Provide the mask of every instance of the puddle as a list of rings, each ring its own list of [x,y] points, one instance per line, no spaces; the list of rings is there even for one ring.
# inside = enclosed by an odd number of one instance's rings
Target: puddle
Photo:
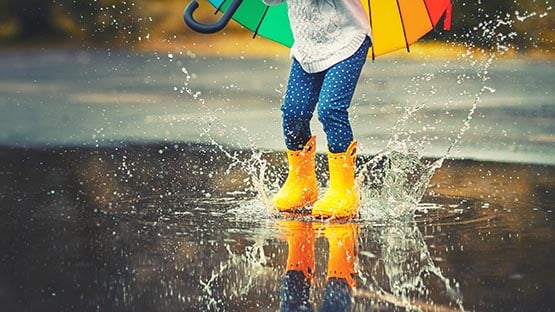
[[[0,243],[0,297],[9,311],[84,309],[93,311],[200,310],[279,310],[281,285],[286,269],[288,247],[281,218],[269,215],[249,174],[235,162],[253,159],[251,151],[233,151],[237,160],[231,160],[218,146],[175,143],[163,145],[143,145],[101,148],[32,149],[4,148],[0,151],[1,206]],[[356,227],[358,287],[353,296],[351,309],[365,312],[369,307],[385,311],[548,310],[551,305],[550,294],[555,278],[549,268],[554,258],[553,196],[555,167],[550,166],[453,160],[447,160],[435,173],[410,218],[391,219],[372,212],[376,204],[365,206],[369,213],[350,225]],[[316,308],[324,299],[329,243],[322,231],[331,224],[307,221],[314,231],[315,273],[309,300]],[[269,152],[258,155],[271,168],[286,167],[282,153]],[[319,180],[324,180],[324,171],[320,169]],[[362,155],[362,163],[372,157]]]

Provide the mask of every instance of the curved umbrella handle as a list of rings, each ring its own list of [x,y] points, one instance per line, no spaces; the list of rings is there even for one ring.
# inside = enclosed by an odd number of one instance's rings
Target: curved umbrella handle
[[[223,29],[228,23],[236,11],[243,0],[233,0],[226,11],[219,20],[212,24],[204,24],[200,23],[194,19],[193,15],[194,11],[200,6],[196,0],[192,0],[185,9],[184,14],[184,20],[187,25],[192,29],[198,32],[208,34],[217,32]]]

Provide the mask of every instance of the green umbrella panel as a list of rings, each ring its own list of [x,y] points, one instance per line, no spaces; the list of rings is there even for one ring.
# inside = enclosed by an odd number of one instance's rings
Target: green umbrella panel
[[[218,11],[224,12],[223,18],[219,22],[213,25],[206,25],[198,22],[191,17],[198,5],[197,1],[193,1],[188,5],[185,11],[184,17],[186,24],[195,30],[204,33],[213,33],[223,29],[231,17],[237,22],[253,32],[253,36],[259,35],[277,42],[291,48],[293,41],[293,36],[291,30],[287,12],[287,7],[285,2],[277,5],[269,6],[265,5],[261,0],[208,0]],[[228,16],[225,12],[232,12]]]

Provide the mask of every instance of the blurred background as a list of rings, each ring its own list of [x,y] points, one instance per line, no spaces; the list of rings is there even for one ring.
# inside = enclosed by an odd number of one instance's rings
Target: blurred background
[[[3,0],[0,4],[0,47],[43,47],[47,45],[70,45],[82,47],[109,45],[113,47],[149,49],[158,48],[165,45],[180,45],[175,39],[177,34],[197,37],[198,45],[206,44],[206,36],[199,36],[184,26],[180,15],[188,1],[162,0],[133,0],[129,1],[105,0],[76,1],[71,0]],[[525,0],[521,1],[507,0],[497,1],[453,1],[453,24],[451,35],[445,37],[439,28],[424,39],[471,42],[477,46],[488,46],[492,41],[477,32],[479,23],[511,17],[510,27],[515,32],[524,35],[515,37],[511,44],[515,51],[553,56],[555,35],[555,19],[547,13],[553,8],[550,1]],[[196,13],[199,20],[214,20],[216,16],[212,7],[201,1],[200,9]],[[232,23],[221,35],[210,36],[209,40],[213,44],[216,39],[227,35],[242,34],[246,32],[240,25]]]

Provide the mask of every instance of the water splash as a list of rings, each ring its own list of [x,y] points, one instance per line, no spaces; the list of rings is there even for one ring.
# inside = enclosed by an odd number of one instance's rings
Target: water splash
[[[203,112],[202,117],[196,121],[200,130],[200,137],[206,140],[226,156],[230,162],[228,167],[224,174],[229,174],[235,167],[249,174],[250,180],[250,185],[252,189],[258,196],[258,201],[248,201],[237,207],[243,212],[237,215],[258,216],[271,214],[270,210],[271,204],[268,195],[266,174],[271,170],[267,170],[269,166],[269,162],[264,157],[264,152],[257,149],[252,134],[244,127],[234,127],[230,130],[228,125],[217,118],[218,113],[224,113],[223,108],[212,109],[208,107],[207,102],[202,96],[202,92],[193,90],[189,85],[191,81],[196,75],[190,74],[186,67],[182,66],[180,70],[184,75],[183,86],[172,88],[177,92],[179,96],[187,95],[191,97],[200,104],[199,110]],[[219,143],[216,137],[220,137],[224,132],[229,136],[248,138],[248,143],[240,150],[234,150]],[[261,212],[260,207],[264,207]]]
[[[360,277],[364,282],[358,293],[360,297],[404,308],[409,311],[453,311],[457,310],[464,311],[458,283],[447,278],[433,260],[427,245],[421,232],[414,221],[393,221],[377,227],[370,231],[370,236],[362,239],[369,239],[372,243],[365,242],[364,246],[377,246],[371,251],[367,250],[361,251],[362,258],[360,262]]]
[[[218,311],[229,310],[231,307],[225,307],[224,302],[237,302],[239,303],[249,297],[253,293],[260,292],[261,285],[268,284],[268,281],[276,281],[280,279],[281,273],[273,268],[269,263],[270,259],[265,253],[264,248],[266,244],[263,238],[255,239],[254,243],[247,245],[241,252],[233,251],[229,244],[225,245],[228,255],[228,259],[220,264],[219,268],[213,270],[211,276],[204,280],[198,281],[202,288],[202,294],[199,299],[199,304],[203,310],[213,310]],[[277,293],[277,285],[265,285],[262,292]]]
[[[440,168],[442,164],[442,159],[429,163],[423,160],[416,152],[403,150],[396,147],[387,150],[377,155],[364,165],[357,178],[362,199],[361,216],[362,220],[383,219],[393,219],[402,217],[411,219],[436,169]]]
[[[419,118],[419,112],[432,103],[428,96],[435,96],[439,91],[434,86],[435,81],[445,78],[445,74],[453,74],[452,69],[431,68],[432,72],[425,72],[413,79],[413,84],[405,88],[408,93],[424,98],[408,104],[404,114],[392,128],[391,138],[385,150],[358,166],[357,182],[362,198],[361,217],[362,221],[383,220],[387,225],[379,228],[372,238],[378,246],[377,252],[361,251],[362,255],[379,255],[380,260],[370,265],[362,260],[361,277],[365,286],[390,302],[407,310],[425,310],[434,304],[435,298],[431,286],[433,282],[440,284],[448,305],[464,310],[458,284],[448,279],[434,262],[422,234],[414,222],[414,215],[436,170],[440,169],[445,159],[453,155],[469,129],[483,95],[495,92],[495,88],[488,85],[490,79],[489,70],[496,58],[509,51],[509,41],[515,37],[514,31],[499,31],[503,27],[511,26],[512,18],[482,21],[476,29],[479,34],[495,44],[490,50],[478,49],[471,44],[466,45],[466,52],[459,57],[464,70],[454,75],[453,85],[459,89],[459,98],[450,97],[443,99],[446,116],[456,117],[449,113],[451,105],[469,106],[465,118],[456,121],[459,128],[448,134],[448,144],[442,154],[435,159],[423,158],[425,147],[437,141],[437,137],[425,135],[427,131],[433,128],[434,124],[425,122],[421,130],[407,129],[408,122]],[[231,160],[228,170],[239,167],[250,175],[253,189],[260,201],[238,207],[235,214],[256,218],[261,216],[260,207],[269,207],[268,189],[274,189],[274,171],[262,152],[256,151],[254,140],[243,154],[231,151],[215,141],[214,134],[220,130],[227,132],[226,125],[219,124],[217,118],[207,108],[209,120],[203,134]],[[244,266],[244,272],[251,272],[267,265],[264,249],[256,243],[246,249],[244,254],[230,254],[230,260],[203,284],[210,285],[211,281],[229,273],[231,269]],[[251,277],[239,276],[232,278],[227,277],[228,283],[235,285],[226,295],[238,296],[249,292],[256,283]],[[216,297],[207,286],[205,299],[208,308],[218,306]],[[247,130],[239,127],[231,130],[251,138]],[[381,271],[383,279],[371,275]],[[192,91],[185,89],[185,93],[193,95]],[[186,83],[191,79],[186,77]]]
[[[431,68],[423,65],[424,70],[430,70],[410,79],[412,83],[404,89],[415,98],[404,109],[404,113],[391,129],[391,138],[383,151],[361,165],[357,175],[357,183],[363,198],[361,213],[362,219],[412,217],[418,206],[435,171],[441,167],[445,159],[452,157],[459,147],[475,116],[482,98],[489,93],[497,92],[489,83],[490,79],[489,70],[496,59],[508,52],[510,43],[517,36],[511,27],[519,16],[517,11],[517,18],[511,15],[501,16],[483,20],[475,29],[490,45],[490,49],[480,48],[470,42],[452,44],[463,46],[466,51],[460,55],[460,73],[455,73],[453,68]],[[452,77],[453,83],[459,90],[458,96],[438,97],[438,101],[444,101],[444,112],[438,121],[436,113],[431,116],[423,116],[419,113],[428,106],[439,107],[442,103],[435,103],[428,97],[429,93],[434,95],[438,92],[433,83],[439,79],[450,79],[445,77]],[[454,129],[445,139],[449,143],[442,154],[431,160],[423,157],[426,147],[432,145],[440,146],[440,136],[426,133],[434,129],[434,123],[447,123],[460,124],[458,130]],[[451,107],[463,107],[470,106],[463,121],[451,120],[455,117],[451,112]],[[410,121],[414,124],[423,124],[419,130],[409,127]],[[533,17],[527,14],[526,18]]]

